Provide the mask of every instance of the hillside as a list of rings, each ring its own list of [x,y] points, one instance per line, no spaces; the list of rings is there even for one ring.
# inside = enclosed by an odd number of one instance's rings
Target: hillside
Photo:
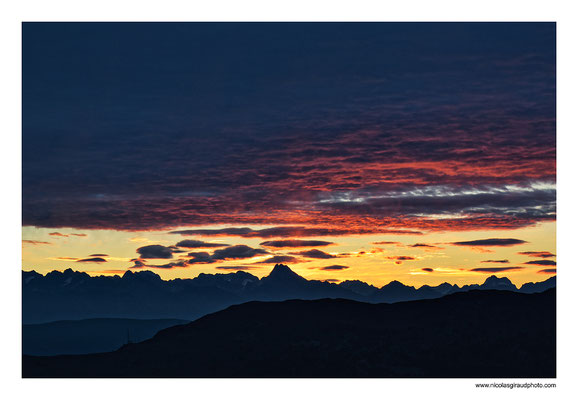
[[[133,343],[140,342],[150,338],[160,330],[169,327],[190,322],[191,321],[169,319],[149,320],[104,318],[100,319],[94,319],[70,321],[62,321],[40,324],[26,324],[22,326],[22,353],[29,355],[48,355],[97,353],[116,350],[129,341]]]
[[[81,356],[23,357],[23,377],[30,377],[502,377],[556,377],[556,291],[551,289],[539,294],[523,294],[510,291],[480,290],[452,294],[438,299],[386,304],[372,304],[340,299],[298,300],[279,302],[252,302],[231,307],[188,324],[162,330],[151,339],[141,343],[128,345],[115,352]]]

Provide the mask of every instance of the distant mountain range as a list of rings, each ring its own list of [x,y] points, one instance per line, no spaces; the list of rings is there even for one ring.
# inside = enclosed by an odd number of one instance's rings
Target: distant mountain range
[[[53,271],[45,275],[32,271],[22,271],[22,315],[24,324],[42,323],[63,320],[74,320],[96,318],[169,319],[192,320],[233,305],[253,301],[279,301],[291,299],[309,300],[327,298],[339,298],[372,303],[393,303],[403,301],[439,298],[449,294],[474,290],[504,290],[525,293],[537,293],[556,286],[556,276],[542,282],[526,283],[519,290],[506,278],[491,276],[481,285],[466,285],[461,287],[447,283],[436,286],[424,286],[417,288],[394,281],[380,288],[358,281],[345,281],[338,284],[323,281],[307,280],[295,273],[287,265],[277,264],[269,275],[260,279],[252,274],[242,271],[225,274],[201,274],[195,278],[164,281],[155,273],[148,271],[133,272],[128,270],[123,276],[104,276],[92,277],[85,273],[68,269],[63,272]]]
[[[546,378],[556,377],[556,293],[554,288],[541,293],[531,294],[517,293],[511,290],[475,290],[447,295],[441,298],[388,304],[371,304],[342,299],[292,300],[281,302],[250,302],[208,315],[188,324],[164,329],[152,338],[141,343],[126,345],[114,352],[88,355],[41,357],[23,356],[23,377],[395,377]],[[298,284],[299,277],[293,276],[290,284],[281,284],[290,275],[286,267],[277,269],[261,285],[253,288],[254,293],[267,293],[266,287],[286,290],[283,295],[300,292],[307,281]],[[395,296],[404,296],[403,284],[386,285],[398,289]],[[327,286],[312,282],[313,287],[328,291]],[[489,281],[501,286],[506,281],[494,279]],[[347,290],[339,286],[334,290]]]
[[[152,337],[160,330],[173,326],[190,322],[190,321],[170,319],[146,320],[110,318],[98,318],[73,321],[61,321],[39,324],[23,324],[22,329],[22,353],[29,355],[39,355],[84,354],[106,352],[116,350],[128,343],[134,343],[143,341]]]

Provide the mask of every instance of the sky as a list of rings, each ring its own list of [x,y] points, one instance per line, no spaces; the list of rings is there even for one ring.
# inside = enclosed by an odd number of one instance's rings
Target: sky
[[[23,269],[41,272],[71,268],[96,275],[150,269],[165,279],[193,277],[201,273],[226,273],[241,269],[259,276],[267,275],[275,263],[282,262],[309,279],[358,279],[380,286],[394,279],[410,285],[483,282],[489,275],[508,276],[515,284],[546,279],[556,271],[556,73],[555,23],[254,23],[127,23],[23,23],[22,183]]]

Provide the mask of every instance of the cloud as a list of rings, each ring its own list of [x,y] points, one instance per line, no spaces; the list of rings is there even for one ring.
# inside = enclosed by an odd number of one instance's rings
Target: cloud
[[[433,269],[428,267],[424,267],[426,268],[422,268],[422,271],[429,272],[433,272]]]
[[[331,266],[326,266],[318,268],[321,270],[329,271],[333,271],[349,269],[349,267],[348,266],[338,265],[329,265]]]
[[[130,261],[134,263],[134,265],[128,268],[134,269],[137,268],[142,268],[146,266],[144,260],[136,259],[134,259]]]
[[[137,253],[139,253],[141,258],[148,259],[169,259],[173,257],[173,252],[171,248],[160,245],[147,245],[149,246],[144,246],[137,249]]]
[[[342,281],[338,279],[325,279],[321,281],[331,283],[337,283]]]
[[[177,247],[194,248],[212,248],[225,247],[230,246],[229,244],[215,243],[206,242],[198,240],[181,240],[183,241],[179,241],[176,245]]]
[[[92,258],[78,259],[76,262],[84,263],[89,262],[93,262],[100,263],[107,262],[107,260],[103,258],[99,257],[94,257]]]
[[[532,265],[551,266],[556,266],[556,262],[551,260],[532,260],[534,261],[530,261],[523,263],[525,264]]]
[[[203,229],[181,230],[174,231],[168,232],[171,234],[190,235],[213,236],[245,236],[255,231],[247,227],[242,228],[234,228],[212,229]]]
[[[172,262],[167,264],[161,265],[151,265],[147,264],[146,267],[150,268],[167,269],[179,268],[183,268],[188,266],[188,262],[182,260],[180,261]]]
[[[544,269],[537,271],[537,273],[546,274],[556,274],[556,269],[554,268],[550,268],[552,269]]]
[[[126,57],[113,68],[120,78],[137,72],[145,96],[134,96],[133,79],[119,79],[107,87],[107,102],[94,98],[94,112],[104,118],[87,118],[86,100],[94,91],[94,82],[107,82],[110,68],[95,68],[93,79],[77,79],[63,94],[60,83],[76,77],[78,63],[61,63],[74,40],[94,45],[78,48],[74,58],[86,66],[96,57],[104,63],[119,59],[122,46],[100,46],[110,38],[125,43],[123,28],[113,24],[101,29],[106,40],[94,41],[82,27],[69,27],[71,34],[62,38],[56,29],[35,25],[29,35],[55,44],[52,58],[31,50],[23,77],[29,88],[24,114],[22,138],[22,223],[26,226],[145,230],[174,229],[215,225],[281,225],[286,231],[260,232],[261,236],[298,237],[285,226],[330,229],[335,237],[342,229],[354,234],[385,229],[422,232],[437,231],[466,231],[518,228],[556,219],[556,91],[555,26],[551,24],[511,24],[504,26],[467,24],[425,25],[411,32],[402,24],[352,24],[342,41],[339,25],[302,25],[307,48],[294,49],[293,29],[236,25],[230,28],[238,40],[219,43],[219,53],[211,41],[197,41],[195,52],[166,51],[167,42],[176,49],[184,48],[196,37],[210,36],[212,26],[179,26],[177,35],[170,27],[161,29],[151,42],[146,34],[131,37],[133,48],[149,48],[141,57]],[[284,58],[265,56],[273,39],[279,54],[294,54],[298,68],[288,67]],[[214,65],[238,65],[226,78]],[[503,37],[498,46],[489,49],[484,37]],[[241,54],[249,54],[244,63],[235,63]],[[228,82],[246,82],[251,90]],[[223,112],[223,98],[228,100],[227,112]],[[276,89],[288,95],[274,97]],[[420,51],[407,51],[418,43]],[[305,231],[303,235],[321,234]]]
[[[374,234],[379,233],[383,234],[410,235],[419,235],[423,232],[398,229],[368,228],[359,227],[349,228],[306,227],[304,226],[280,226],[276,227],[259,229],[256,230],[248,227],[236,228],[210,229],[194,229],[171,231],[170,234],[211,236],[235,236],[252,238],[299,237],[340,236],[355,234]]]
[[[401,242],[389,241],[382,241],[378,242],[372,242],[372,244],[377,245],[402,245],[402,243]]]
[[[297,258],[292,256],[282,255],[276,255],[265,260],[257,262],[255,263],[257,264],[261,263],[266,264],[291,263],[297,263],[302,262],[301,260]]]
[[[488,239],[484,239],[468,241],[457,242],[449,243],[456,246],[469,246],[471,247],[476,246],[480,246],[484,247],[489,246],[495,246],[506,247],[528,243],[526,241],[518,239],[510,238],[492,238]]]
[[[269,254],[269,252],[265,250],[252,248],[248,246],[244,245],[236,245],[223,249],[219,249],[214,251],[212,255],[212,260],[220,260],[241,259],[252,258],[258,255]]]
[[[310,249],[312,250],[308,250],[299,252],[292,253],[290,254],[302,256],[307,258],[322,259],[326,259],[337,258],[337,256],[327,253],[317,249]]]
[[[44,241],[30,240],[25,240],[26,239],[22,240],[23,245],[24,244],[37,245],[51,245],[52,243]]]
[[[68,234],[64,234],[59,232],[52,232],[48,235],[55,237],[68,237],[72,236],[81,237],[86,237],[87,235],[83,233],[79,234],[75,233]]]
[[[402,264],[403,261],[413,261],[418,259],[412,256],[389,256],[385,259],[395,260],[395,264]]]
[[[186,253],[187,251],[180,248],[176,246],[172,245],[167,247],[171,250],[171,252],[174,254]]]
[[[441,247],[429,244],[421,243],[417,243],[412,245],[411,245],[408,247],[415,248],[420,248],[436,250],[442,250],[443,248]]]
[[[57,232],[53,232],[49,233],[50,236],[61,237],[69,237],[69,235],[64,234]]]
[[[132,269],[149,268],[162,269],[166,269],[183,268],[188,266],[187,262],[183,260],[161,265],[155,265],[147,264],[139,260],[136,260],[134,265],[128,268]]]
[[[509,271],[514,271],[524,269],[524,267],[520,267],[516,266],[514,267],[498,267],[478,268],[470,269],[470,271],[474,272],[491,273],[495,273]]]
[[[262,267],[250,266],[217,266],[216,269],[225,270],[232,270],[239,271],[252,270],[261,268]]]
[[[188,253],[188,257],[194,257],[187,262],[190,264],[207,264],[214,263],[216,262],[208,252],[190,252],[192,253]]]
[[[416,258],[412,256],[390,256],[385,258],[388,258],[386,259],[398,260],[403,261],[416,260]]]
[[[292,240],[284,240],[266,241],[259,244],[262,246],[268,247],[283,248],[311,247],[324,246],[328,246],[334,244],[333,242],[324,241],[316,240],[302,240],[294,239]]]
[[[108,254],[102,254],[99,253],[95,254],[91,254],[90,257],[108,257]]]
[[[532,257],[546,258],[555,257],[555,254],[552,253],[547,251],[528,251],[526,252],[518,252],[518,254],[522,255],[526,255]]]
[[[504,260],[486,260],[480,262],[482,263],[509,263],[510,261],[506,259],[502,259]]]

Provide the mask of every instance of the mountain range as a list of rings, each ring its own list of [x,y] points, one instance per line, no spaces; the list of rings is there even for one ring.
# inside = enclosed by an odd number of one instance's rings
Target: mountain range
[[[502,290],[524,293],[538,293],[556,286],[556,276],[541,282],[524,284],[518,289],[508,278],[488,277],[483,284],[466,285],[461,287],[447,283],[436,286],[425,285],[418,288],[393,281],[379,288],[357,280],[337,283],[305,279],[294,272],[286,265],[276,264],[269,275],[260,279],[252,274],[242,271],[224,274],[202,274],[192,279],[176,279],[165,281],[152,271],[125,272],[123,276],[91,276],[86,273],[68,269],[63,272],[53,271],[43,275],[33,271],[22,271],[22,315],[24,324],[34,324],[65,320],[73,320],[99,318],[166,319],[193,320],[236,304],[252,301],[280,301],[292,299],[310,300],[328,298],[338,298],[371,303],[392,303],[412,300],[433,299],[455,293],[476,290]]]
[[[153,337],[157,332],[165,328],[181,324],[189,323],[190,321],[170,319],[159,319],[153,320],[110,318],[98,318],[69,321],[59,321],[40,324],[23,324],[22,329],[22,354],[45,356],[67,354],[84,354],[114,351],[128,343],[137,343]]]

